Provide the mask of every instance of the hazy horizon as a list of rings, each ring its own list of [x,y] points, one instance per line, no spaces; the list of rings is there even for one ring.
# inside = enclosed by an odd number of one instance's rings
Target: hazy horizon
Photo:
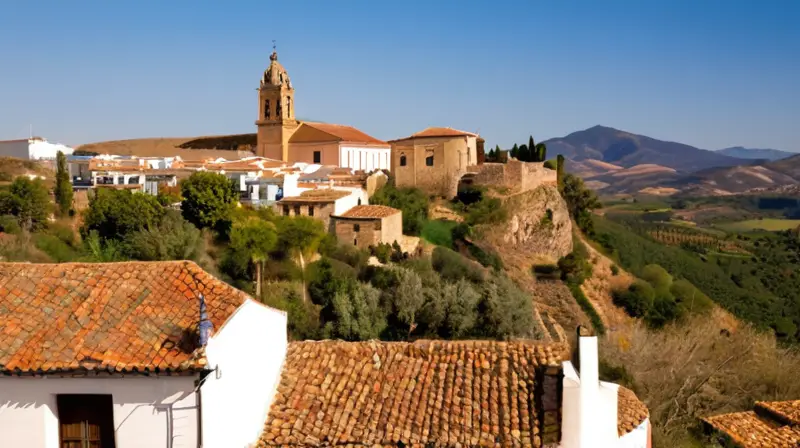
[[[448,126],[481,133],[489,147],[508,147],[533,135],[537,142],[599,125],[712,150],[738,146],[800,152],[800,58],[800,4],[787,0],[764,3],[730,3],[719,0],[654,2],[613,1],[600,3],[584,1],[553,3],[524,1],[463,3],[450,0],[431,3],[410,1],[396,4],[353,1],[343,4],[317,1],[269,4],[249,1],[210,5],[182,1],[93,4],[89,2],[17,2],[0,7],[4,16],[33,20],[11,20],[0,32],[0,49],[7,64],[0,89],[0,140],[28,137],[30,123],[35,134],[72,145],[109,140],[156,137],[184,137],[255,132],[256,89],[276,39],[279,57],[292,79],[298,117],[353,126],[386,141],[432,126]]]

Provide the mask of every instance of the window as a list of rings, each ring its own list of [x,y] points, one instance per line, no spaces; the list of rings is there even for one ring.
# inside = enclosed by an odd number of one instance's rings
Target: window
[[[265,100],[264,109],[264,118],[266,119],[270,119],[271,112],[270,107],[270,102],[267,98],[267,100]]]
[[[353,241],[354,246],[358,246],[358,242],[357,238],[354,238],[354,243]]]
[[[400,157],[400,166],[405,166],[407,165],[407,161],[406,156],[405,154],[401,154]]]
[[[360,232],[360,224],[354,224],[353,228],[354,232]]]
[[[111,395],[57,395],[57,409],[59,421],[60,448],[115,448],[112,399]]]
[[[308,209],[308,216],[314,217],[314,206],[309,206]]]
[[[299,205],[295,205],[294,208],[294,215],[300,215],[301,213],[300,209],[301,210]]]
[[[321,151],[314,151],[313,154],[313,163],[318,164],[322,163],[321,162]]]
[[[426,155],[426,166],[430,166],[429,167],[434,165],[434,156],[432,153],[428,153],[430,154]]]
[[[289,214],[289,207],[288,205],[284,205],[283,208],[283,214],[284,216],[288,216]]]
[[[358,198],[357,205],[362,205],[362,199],[360,198]]]

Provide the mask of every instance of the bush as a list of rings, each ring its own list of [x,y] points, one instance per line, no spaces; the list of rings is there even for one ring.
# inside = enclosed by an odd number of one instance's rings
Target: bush
[[[544,167],[548,169],[555,170],[557,170],[557,160],[555,159],[551,159],[544,162]]]
[[[611,271],[612,276],[616,276],[619,274],[619,270],[620,271],[618,266],[614,264],[615,265],[612,265],[610,269]]]
[[[664,289],[668,291],[672,284],[672,276],[662,267],[656,264],[650,264],[643,268],[639,277],[646,281],[657,290],[661,290]]]
[[[51,223],[47,229],[47,233],[54,236],[66,244],[74,248],[80,247],[79,246],[74,230],[70,225],[66,224],[56,223]]]
[[[465,186],[458,189],[456,200],[466,206],[468,206],[478,202],[482,200],[485,192],[485,188],[481,187],[471,186]]]
[[[146,261],[185,260],[198,260],[204,251],[204,241],[200,231],[193,225],[184,219],[179,212],[170,209],[161,219],[157,225],[129,233],[124,240],[128,255],[134,259]]]
[[[320,247],[320,255],[343,262],[360,271],[366,265],[369,258],[369,253],[354,246],[349,244],[338,244],[331,246]]]
[[[652,286],[644,280],[637,279],[627,290],[613,292],[613,300],[616,305],[624,308],[629,315],[633,317],[644,317],[653,305],[655,297],[655,292]]]
[[[392,255],[393,250],[392,246],[386,243],[381,243],[376,246],[371,246],[370,249],[372,255],[376,257],[381,263],[385,264],[389,262]]]
[[[41,179],[32,180],[26,177],[17,177],[6,191],[0,191],[0,215],[11,215],[15,216],[20,227],[29,231],[34,231],[45,227],[50,213],[51,207],[48,190]]]
[[[302,284],[290,282],[265,283],[263,290],[263,304],[288,312],[287,327],[290,339],[295,340],[315,339],[320,336],[319,309],[311,303],[304,302],[302,298]]]
[[[430,221],[426,221],[421,232],[421,237],[432,244],[453,249],[453,231],[459,224],[452,221],[440,220],[432,220]]]
[[[503,275],[497,275],[488,279],[483,285],[482,298],[478,308],[479,312],[479,319],[476,329],[479,336],[501,339],[507,339],[513,337],[532,337],[535,332],[535,324],[533,320],[533,307],[531,297],[522,291],[509,279]]]
[[[485,197],[479,201],[468,206],[466,210],[466,215],[465,222],[472,226],[484,224],[492,224],[506,221],[508,213],[504,205],[500,199]]]
[[[687,280],[682,279],[673,282],[670,291],[677,302],[685,312],[693,314],[709,313],[713,308],[714,304],[711,299]]]
[[[36,247],[45,253],[55,262],[59,263],[77,261],[81,256],[80,252],[79,252],[56,236],[48,234],[39,233],[32,236]]]
[[[16,217],[12,215],[0,215],[0,231],[10,234],[19,234],[22,230]]]
[[[496,252],[492,250],[486,250],[475,244],[467,244],[470,255],[482,265],[485,267],[490,267],[496,270],[501,270],[503,266],[502,260]]]
[[[561,272],[558,266],[554,264],[539,264],[537,265],[533,265],[533,271],[534,275],[537,279],[544,280],[555,280],[561,277]]]
[[[464,257],[459,253],[443,247],[437,247],[432,254],[432,263],[433,269],[439,273],[443,279],[454,281],[465,279],[477,283],[483,282],[485,278],[485,272],[478,264]]]
[[[599,315],[592,304],[583,292],[579,284],[569,283],[568,284],[569,289],[576,301],[589,319],[596,333],[599,335],[605,334],[606,329]]]
[[[646,322],[653,328],[661,328],[666,324],[675,320],[681,317],[682,311],[673,297],[669,294],[656,294],[653,304],[645,317]]]

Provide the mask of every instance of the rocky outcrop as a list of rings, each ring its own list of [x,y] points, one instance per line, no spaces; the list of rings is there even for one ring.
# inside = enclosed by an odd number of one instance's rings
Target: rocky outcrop
[[[486,232],[487,241],[497,248],[498,253],[510,256],[517,254],[537,258],[542,262],[554,262],[559,258],[572,252],[572,226],[566,204],[554,185],[541,185],[535,189],[508,196],[503,199],[504,205],[508,211],[508,220],[502,224],[495,226]]]

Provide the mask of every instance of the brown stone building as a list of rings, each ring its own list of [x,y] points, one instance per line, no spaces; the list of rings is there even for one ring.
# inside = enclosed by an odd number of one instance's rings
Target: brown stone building
[[[256,155],[290,163],[302,162],[313,164],[333,165],[369,172],[380,169],[390,169],[390,147],[388,143],[373,137],[351,126],[297,121],[295,117],[294,99],[295,93],[288,74],[284,67],[278,61],[277,52],[273,52],[270,57],[271,63],[262,76],[258,91],[259,103],[257,126],[257,136]]]
[[[405,138],[390,141],[392,158],[391,169],[398,187],[417,187],[431,195],[452,197],[456,194],[459,179],[467,172],[468,166],[478,165],[478,134],[447,128],[429,128]]]
[[[359,248],[366,248],[383,243],[389,244],[402,242],[402,212],[395,208],[379,205],[359,205],[338,216],[333,216],[334,222],[334,232],[340,242],[344,244],[352,244]]]
[[[304,190],[299,196],[285,197],[278,201],[273,206],[273,210],[278,214],[284,216],[308,216],[322,221],[326,231],[330,230],[330,219],[332,215],[342,212],[350,207],[351,192],[343,190],[327,189]]]

